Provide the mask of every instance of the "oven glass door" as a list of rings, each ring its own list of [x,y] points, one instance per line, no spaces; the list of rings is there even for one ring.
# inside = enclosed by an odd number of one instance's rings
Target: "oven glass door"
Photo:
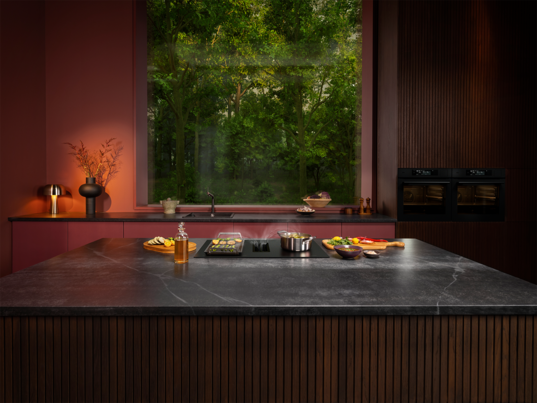
[[[413,216],[429,216],[443,219],[448,213],[448,183],[431,183],[403,182],[402,186],[403,214],[408,217]]]
[[[461,182],[456,183],[455,189],[456,195],[456,203],[454,212],[460,219],[469,218],[475,218],[479,220],[480,217],[488,217],[503,220],[503,183],[483,182]]]

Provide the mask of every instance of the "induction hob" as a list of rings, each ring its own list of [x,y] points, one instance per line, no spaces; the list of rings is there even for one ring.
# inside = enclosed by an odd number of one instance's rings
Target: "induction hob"
[[[244,241],[244,247],[241,255],[232,255],[228,256],[224,255],[206,255],[205,252],[212,240],[207,240],[194,256],[194,258],[279,258],[329,258],[329,256],[317,242],[313,241],[310,251],[300,252],[295,252],[284,250],[281,247],[280,239],[270,239],[266,240],[254,239],[249,239]]]

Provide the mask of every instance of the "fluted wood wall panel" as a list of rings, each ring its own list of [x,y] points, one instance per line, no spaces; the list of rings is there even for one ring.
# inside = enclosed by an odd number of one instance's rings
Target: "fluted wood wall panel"
[[[397,154],[398,168],[506,168],[506,223],[397,223],[397,237],[415,237],[537,284],[537,255],[532,252],[536,246],[537,154],[537,51],[537,2],[476,0],[477,1],[442,1],[399,1],[397,98],[398,104]],[[518,256],[508,254],[505,239],[517,239]],[[396,184],[390,192],[378,195],[380,206],[385,201],[393,204]],[[389,205],[387,211],[393,211],[396,207]]]
[[[514,169],[535,169],[535,152],[537,148],[536,89],[537,84],[536,65],[536,3],[476,0],[469,2],[446,1],[399,1],[398,101],[399,107],[398,166],[404,168],[436,167],[440,168],[491,167]]]
[[[537,316],[370,316],[356,317],[340,316],[336,317],[17,317],[0,317],[0,401],[162,401],[219,401],[427,402],[537,402]]]

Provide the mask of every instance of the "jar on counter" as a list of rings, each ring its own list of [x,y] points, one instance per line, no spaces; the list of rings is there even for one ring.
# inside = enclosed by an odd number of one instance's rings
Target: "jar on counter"
[[[188,235],[185,231],[184,224],[185,223],[181,222],[178,227],[178,232],[175,238],[175,242],[174,261],[179,264],[183,264],[188,262]]]

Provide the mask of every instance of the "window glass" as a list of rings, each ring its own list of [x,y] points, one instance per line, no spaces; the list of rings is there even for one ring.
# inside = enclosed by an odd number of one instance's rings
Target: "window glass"
[[[359,194],[361,130],[361,1],[305,0],[148,0],[147,5],[148,72],[148,130],[149,204],[171,197],[188,204],[209,204],[208,190],[215,195],[218,204],[299,204],[304,196],[323,190],[330,194],[333,204],[352,203]]]

